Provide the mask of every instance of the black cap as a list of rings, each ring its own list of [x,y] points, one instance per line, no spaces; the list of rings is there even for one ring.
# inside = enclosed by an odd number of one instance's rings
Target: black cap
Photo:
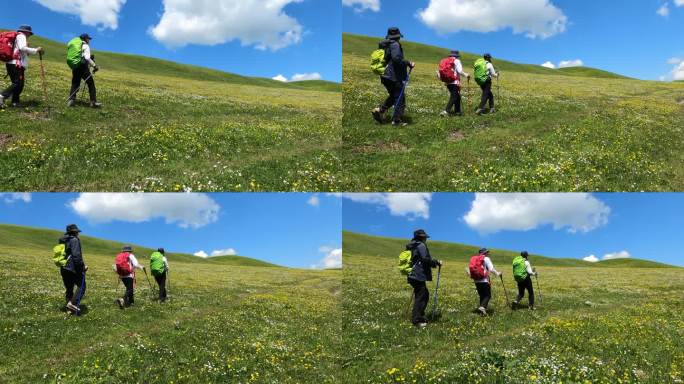
[[[482,248],[479,250],[479,254],[488,254],[489,252],[490,251],[486,248]]]
[[[396,39],[403,38],[403,36],[400,31],[399,28],[395,27],[388,28],[386,39]]]
[[[457,50],[452,50],[449,56],[451,57],[460,58],[460,56],[461,56],[459,51]]]
[[[158,248],[157,251],[162,254],[165,254],[165,252],[164,248]]]
[[[419,229],[415,231],[414,232],[414,238],[419,238],[421,237],[428,238],[430,237],[423,229]]]
[[[527,251],[522,251],[520,255],[525,258],[527,258],[529,255]]]
[[[492,57],[490,53],[486,53],[483,55],[484,59],[489,60],[491,60]]]
[[[133,252],[132,246],[128,245],[124,245],[122,248],[122,252]]]
[[[70,224],[66,226],[66,232],[69,233],[78,233],[82,231],[77,227],[77,225],[76,224]]]
[[[33,34],[32,29],[33,28],[29,25],[21,25],[18,29],[17,31],[20,32]]]
[[[92,38],[89,34],[85,33],[84,33],[79,36],[81,40],[92,40]]]

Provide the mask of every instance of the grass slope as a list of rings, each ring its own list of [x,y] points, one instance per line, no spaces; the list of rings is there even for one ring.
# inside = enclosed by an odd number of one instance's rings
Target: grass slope
[[[407,91],[407,119],[411,124],[404,128],[377,125],[370,116],[370,110],[386,98],[385,89],[369,68],[369,53],[377,48],[378,38],[343,34],[343,143],[342,160],[347,173],[342,189],[381,191],[594,191],[681,190],[684,186],[684,156],[679,149],[684,145],[684,89],[681,83],[638,81],[592,68],[570,68],[554,70],[535,65],[516,64],[495,58],[495,66],[502,71],[499,109],[496,114],[478,117],[472,113],[480,96],[479,86],[471,82],[470,97],[464,98],[465,118],[442,118],[438,116],[449,98],[446,89],[435,77],[437,62],[448,54],[449,49],[403,42],[406,57],[417,64]],[[472,74],[472,66],[477,56],[465,53],[462,58],[466,71]]]
[[[115,297],[122,295],[122,288],[110,268],[120,243],[83,237],[84,257],[89,267],[86,295],[81,303],[84,313],[81,317],[71,317],[62,312],[63,290],[60,276],[49,257],[59,232],[11,226],[0,226],[0,265],[0,290],[4,293],[0,309],[0,360],[0,383],[66,382],[71,383],[161,382],[188,383],[224,382],[265,383],[337,382],[339,331],[341,327],[339,301],[341,272],[301,270],[269,266],[254,260],[232,258],[233,263],[223,263],[219,260],[205,260],[186,255],[170,255],[170,299],[163,305],[154,302],[143,273],[139,274],[134,306],[122,312],[114,303]],[[136,246],[140,261],[149,266],[149,250]]]
[[[65,63],[66,48],[64,44],[34,36],[29,44],[46,47],[45,64],[48,85],[49,115],[43,96],[38,57],[31,57],[23,100],[27,108],[18,110],[10,108],[0,112],[0,183],[8,190],[42,190],[175,191],[192,189],[205,191],[302,190],[336,190],[340,164],[335,152],[340,146],[340,85],[322,81],[285,83],[259,78],[252,78],[144,57],[95,51],[97,61],[102,70],[95,75],[99,99],[104,105],[104,109],[66,108],[65,101],[69,93],[71,73]],[[88,100],[85,91],[78,100]]]
[[[342,382],[352,383],[678,383],[684,379],[684,268],[568,267],[556,261],[533,255],[532,260],[540,274],[542,303],[537,290],[537,310],[533,312],[523,309],[512,311],[506,307],[501,281],[493,281],[493,297],[490,303],[491,316],[483,318],[473,312],[478,300],[473,283],[465,274],[465,258],[448,256],[445,251],[464,249],[460,245],[430,244],[431,253],[446,260],[440,281],[439,306],[442,316],[420,331],[410,324],[406,313],[411,290],[404,277],[397,272],[396,259],[402,242],[391,239],[375,239],[345,232],[344,237],[343,305],[344,325]],[[492,254],[494,263],[503,273],[509,296],[515,289],[506,254],[497,250]],[[428,283],[433,296],[434,283]],[[375,240],[370,246],[361,243]]]

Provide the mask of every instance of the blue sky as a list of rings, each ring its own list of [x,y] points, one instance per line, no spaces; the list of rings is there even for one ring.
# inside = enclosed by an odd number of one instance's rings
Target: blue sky
[[[189,0],[91,0],[85,6],[76,0],[20,0],[11,2],[12,12],[0,12],[0,28],[14,29],[21,24],[31,24],[38,35],[65,42],[85,31],[95,38],[92,43],[94,49],[142,55],[218,69],[238,74],[271,78],[279,74],[291,80],[295,74],[320,74],[323,80],[341,82],[341,7],[338,2],[325,0],[217,0],[213,2],[201,2]],[[276,4],[271,11],[264,11],[264,1]],[[241,5],[240,11],[231,11],[236,3]],[[199,17],[198,25],[193,24],[193,17]],[[214,43],[228,40],[233,40],[219,45]],[[150,31],[157,26],[156,35]],[[178,47],[186,41],[190,45]]]
[[[286,194],[265,193],[185,194],[88,194],[34,193],[30,194],[0,194],[0,223],[47,228],[63,231],[66,224],[77,223],[85,235],[155,248],[162,246],[169,252],[194,253],[202,250],[207,254],[217,251],[233,249],[237,254],[291,267],[310,268],[313,264],[318,267],[331,266],[341,259],[341,202],[338,198],[322,195],[290,193]]]
[[[436,240],[519,251],[526,249],[531,253],[555,257],[583,258],[593,255],[599,260],[608,255],[621,255],[624,250],[633,258],[646,259],[684,266],[684,238],[681,233],[684,226],[684,194],[657,193],[653,194],[486,194],[440,193],[436,194],[352,194],[343,200],[343,228],[348,231],[409,239],[416,228],[423,228]]]
[[[560,62],[580,60],[587,66],[598,68],[641,79],[658,80],[662,78],[669,81],[675,74],[684,81],[684,46],[681,41],[684,34],[684,0],[640,0],[636,1],[610,0],[593,1],[585,0],[402,0],[401,5],[395,0],[344,0],[355,5],[343,7],[343,28],[344,32],[375,36],[384,36],[389,25],[399,26],[407,40],[476,53],[491,52],[493,56],[513,61],[540,65],[548,61],[558,66]],[[475,9],[483,9],[482,3],[495,5],[478,16],[465,8],[469,5],[475,5]],[[419,15],[419,10],[429,10],[422,19]],[[510,26],[517,26],[520,32],[515,34]],[[455,4],[453,13],[449,12],[449,6]],[[526,37],[532,32],[536,38]],[[407,56],[410,60],[411,52],[407,51]],[[361,4],[366,4],[364,11]]]

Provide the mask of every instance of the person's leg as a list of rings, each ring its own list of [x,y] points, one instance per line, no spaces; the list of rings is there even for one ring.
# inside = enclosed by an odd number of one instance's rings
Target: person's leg
[[[129,277],[126,277],[121,279],[126,289],[123,300],[124,302],[124,306],[126,307],[131,306],[129,305],[133,303],[133,286],[134,282],[133,278]]]
[[[487,283],[475,283],[477,292],[479,297],[479,306],[485,308],[487,308],[483,305],[484,301],[486,292],[484,288]]]
[[[455,107],[455,113],[457,114],[461,114],[462,112],[461,106],[461,102],[460,87],[455,85],[454,84],[455,92],[454,90],[455,96],[455,103],[454,101]]]
[[[487,82],[479,86],[480,87],[482,92],[480,104],[479,103],[478,109],[480,110],[484,109],[488,99]]]
[[[97,103],[97,99],[96,90],[94,79],[89,69],[87,64],[83,64],[82,67],[83,67],[81,77],[86,83],[88,87],[90,100],[91,103]]]
[[[388,96],[384,102],[379,108],[381,113],[384,113],[395,105],[396,101],[396,96],[394,91],[395,87],[395,82],[381,77],[381,82],[388,92]]]
[[[79,90],[82,77],[82,72],[81,74],[82,68],[81,70],[82,66],[78,66],[72,70],[72,76],[71,87],[69,95],[69,100],[72,101],[76,99],[77,98],[77,94]]]
[[[530,308],[534,308],[534,294],[533,285],[532,281],[531,276],[528,276],[525,282],[528,293],[529,306]]]
[[[160,290],[161,300],[162,302],[166,300],[167,296],[166,288],[166,284],[167,272],[165,271],[161,276],[161,286]]]
[[[73,292],[74,286],[73,277],[73,273],[61,267],[60,272],[65,290],[65,299],[66,303],[70,302],[73,298]]]
[[[12,95],[12,103],[15,104],[19,104],[20,102],[20,97],[23,92],[25,84],[25,69],[23,68],[18,68],[17,71],[17,85]]]
[[[526,286],[525,282],[524,281],[522,282],[517,282],[518,290],[518,294],[515,300],[515,304],[518,304],[523,297],[524,297]]]
[[[403,83],[397,82],[395,86],[394,92],[395,96],[395,100],[398,100],[396,107],[394,119],[395,122],[400,122],[404,114],[406,105],[406,92],[405,94]]]
[[[410,280],[410,284],[411,284],[414,290],[414,305],[412,311],[412,323],[415,324],[426,322],[424,315],[425,308],[427,304],[427,298],[429,295],[425,282]]]
[[[488,283],[483,283],[483,290],[484,296],[482,301],[481,302],[481,307],[482,305],[485,309],[488,308],[488,304],[491,298],[491,285]]]
[[[450,96],[447,105],[446,104],[445,110],[447,113],[451,113],[451,109],[453,108],[456,103],[456,100],[457,88],[455,84],[447,84],[447,88],[449,92]]]
[[[488,80],[488,95],[489,107],[490,109],[494,109],[494,95],[492,89],[492,79]]]
[[[15,89],[18,85],[18,74],[16,66],[11,64],[6,64],[6,70],[10,80],[10,84],[1,94],[3,99],[7,99],[14,94]]]

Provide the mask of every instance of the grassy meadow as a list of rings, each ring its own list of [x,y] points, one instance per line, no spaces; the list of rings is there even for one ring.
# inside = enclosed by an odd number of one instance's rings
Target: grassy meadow
[[[554,70],[535,65],[516,64],[494,58],[494,66],[501,71],[500,88],[494,83],[497,113],[478,117],[474,112],[482,93],[474,81],[463,90],[465,117],[439,117],[449,99],[447,89],[436,77],[438,62],[449,53],[449,49],[403,42],[406,59],[417,62],[407,92],[407,127],[395,128],[388,124],[379,126],[371,117],[370,111],[387,97],[378,77],[370,71],[370,53],[377,48],[378,38],[344,34],[343,39],[343,138],[342,161],[346,171],[343,190],[398,191],[626,191],[677,191],[684,187],[684,84],[634,80],[591,68],[569,68]],[[463,54],[462,59],[466,72],[473,74],[474,54]]]
[[[531,255],[530,260],[540,274],[541,300],[535,283],[537,311],[519,309],[513,312],[506,304],[501,281],[493,281],[493,294],[488,318],[474,313],[479,300],[472,281],[465,273],[468,257],[477,252],[476,247],[431,241],[428,245],[433,256],[444,260],[439,292],[439,310],[442,316],[422,330],[413,327],[407,314],[411,289],[397,269],[397,256],[407,241],[373,237],[345,232],[343,237],[344,261],[343,285],[344,351],[342,381],[350,383],[682,383],[684,379],[684,269],[642,260],[614,260],[591,263],[573,259],[560,259]],[[492,250],[491,257],[497,269],[503,272],[509,297],[518,293],[511,271],[511,262],[516,253],[502,250]],[[434,296],[434,282],[427,285]],[[431,295],[428,313],[433,304]],[[520,303],[527,305],[526,297]]]
[[[37,56],[31,56],[26,87],[21,99],[26,108],[0,110],[0,183],[4,190],[21,191],[263,191],[337,191],[341,169],[340,160],[336,152],[340,148],[341,100],[340,85],[321,81],[291,83],[282,83],[268,79],[252,78],[137,56],[100,52],[94,43],[96,60],[101,69],[94,77],[103,108],[98,110],[87,108],[87,91],[80,92],[78,108],[67,108],[66,103],[70,88],[71,72],[65,62],[67,45],[35,36],[29,41],[32,46],[43,46],[46,50],[44,61],[47,83],[48,103],[44,99],[41,79],[40,62]],[[3,89],[10,83],[4,79],[0,84]]]
[[[3,294],[0,310],[0,383],[109,383],[132,382],[195,383],[220,382],[243,383],[338,383],[339,351],[341,319],[339,303],[341,272],[289,269],[242,257],[223,257],[206,260],[187,255],[169,254],[170,272],[169,300],[161,305],[155,301],[143,274],[138,274],[134,306],[122,311],[113,300],[124,293],[110,267],[121,244],[87,237],[82,238],[84,257],[89,268],[86,294],[82,301],[82,316],[74,317],[63,312],[64,294],[59,271],[50,260],[51,250],[61,233],[55,231],[0,225],[0,240],[3,246],[0,252],[0,290]],[[142,263],[149,266],[150,249],[134,246],[135,254]]]

